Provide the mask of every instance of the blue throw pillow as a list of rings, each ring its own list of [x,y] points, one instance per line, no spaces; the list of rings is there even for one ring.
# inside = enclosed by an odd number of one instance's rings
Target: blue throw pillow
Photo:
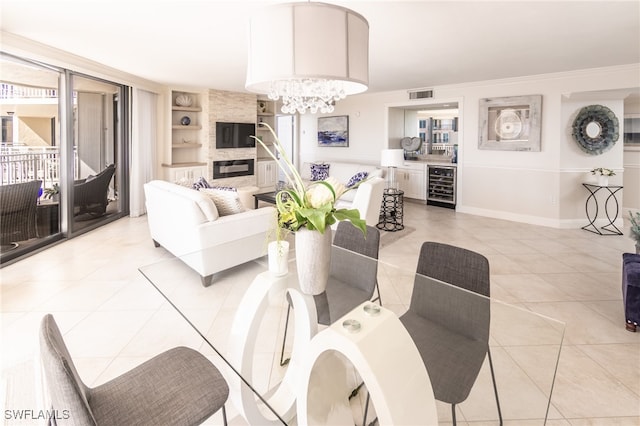
[[[311,181],[318,181],[327,179],[329,176],[329,164],[319,164],[315,163],[311,165]]]
[[[366,179],[368,176],[368,172],[364,171],[357,173],[349,179],[349,180],[346,186],[348,188],[350,188],[358,184],[362,181]]]
[[[211,187],[204,177],[200,177],[192,186],[193,189],[197,190],[205,188],[211,188]]]

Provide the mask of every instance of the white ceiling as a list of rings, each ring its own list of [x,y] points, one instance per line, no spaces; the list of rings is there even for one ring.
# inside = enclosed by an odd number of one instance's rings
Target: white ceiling
[[[370,29],[370,91],[388,91],[607,66],[640,63],[640,1],[431,1],[353,1],[330,1],[350,8],[368,18]],[[159,0],[1,0],[1,30],[37,41],[150,80],[169,85],[244,91],[246,71],[247,31],[250,15],[273,1]]]

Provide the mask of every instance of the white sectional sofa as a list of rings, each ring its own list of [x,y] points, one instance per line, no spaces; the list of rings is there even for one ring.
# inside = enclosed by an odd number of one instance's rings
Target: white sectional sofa
[[[165,181],[155,180],[144,185],[148,222],[151,236],[157,246],[161,246],[183,261],[201,275],[203,286],[209,286],[212,282],[212,277],[215,273],[249,261],[265,255],[268,240],[273,237],[278,213],[274,207],[266,207],[220,217],[213,200],[202,192]]]
[[[329,161],[317,161],[312,163],[308,162],[303,163],[300,172],[303,179],[307,185],[311,183],[311,165],[315,163],[329,164],[329,176],[333,177],[342,183],[346,185],[353,176],[360,172],[368,172],[367,180],[359,185],[357,189],[346,192],[336,203],[337,208],[359,209],[360,217],[364,219],[369,226],[373,226],[378,225],[380,209],[383,197],[383,192],[385,184],[383,177],[383,171],[379,166],[345,162]]]

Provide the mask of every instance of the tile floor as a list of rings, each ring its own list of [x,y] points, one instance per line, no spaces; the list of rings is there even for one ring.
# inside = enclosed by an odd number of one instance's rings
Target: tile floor
[[[548,425],[558,426],[611,425],[640,425],[640,333],[625,332],[620,289],[621,253],[633,251],[633,241],[626,236],[600,236],[581,230],[561,230],[480,217],[415,203],[405,203],[405,224],[416,230],[381,249],[380,261],[414,271],[420,244],[427,240],[446,242],[482,253],[489,259],[492,273],[492,297],[565,322],[566,330],[555,383]],[[121,219],[100,229],[54,247],[0,270],[2,346],[2,409],[32,409],[37,406],[34,365],[38,323],[45,312],[53,313],[61,327],[81,375],[90,386],[102,383],[161,351],[178,344],[200,349],[218,364],[212,351],[205,350],[201,339],[158,294],[138,271],[139,267],[172,258],[162,249],[155,249],[149,238],[146,218]],[[405,309],[410,293],[388,296],[385,306],[399,313]],[[231,405],[227,410],[233,426],[246,424]],[[34,424],[9,418],[5,414],[4,424]],[[521,352],[520,357],[536,362],[536,354]],[[466,421],[459,419],[458,424],[483,425],[487,423]],[[208,423],[220,424],[220,415],[214,415]],[[539,424],[520,421],[505,424]],[[224,321],[217,326],[224,330]]]

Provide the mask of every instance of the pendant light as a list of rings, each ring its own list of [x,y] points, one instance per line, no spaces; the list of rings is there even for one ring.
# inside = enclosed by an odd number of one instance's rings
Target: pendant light
[[[276,100],[282,98],[282,112],[287,113],[318,113],[329,113],[333,111],[335,102],[349,95],[364,92],[368,85],[368,51],[369,25],[364,17],[350,9],[325,3],[309,2],[279,4],[268,6],[252,17],[250,25],[246,88],[250,91],[268,95],[269,99]]]

